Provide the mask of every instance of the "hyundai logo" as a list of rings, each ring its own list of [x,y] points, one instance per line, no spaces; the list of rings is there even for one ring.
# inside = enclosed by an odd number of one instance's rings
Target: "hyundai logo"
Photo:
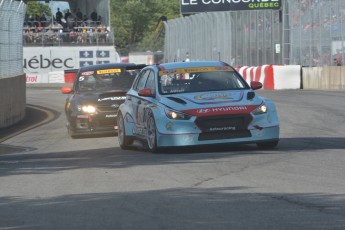
[[[206,113],[210,112],[210,109],[200,109],[196,111],[198,112],[196,113],[200,113],[198,114],[202,113]]]

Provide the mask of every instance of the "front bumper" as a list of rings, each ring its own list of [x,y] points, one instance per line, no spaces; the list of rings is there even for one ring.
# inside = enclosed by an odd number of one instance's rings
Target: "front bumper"
[[[241,134],[230,134],[234,131],[228,131],[228,135],[223,135],[226,133],[217,134],[216,133],[213,134],[223,136],[218,139],[207,140],[203,138],[200,138],[200,133],[171,134],[165,134],[159,133],[157,138],[157,142],[159,147],[180,146],[185,146],[206,145],[210,144],[245,143],[256,143],[266,141],[279,140],[279,126],[275,126],[271,127],[263,128],[258,128],[247,130],[250,136],[248,137],[232,138],[237,135],[243,135]]]
[[[105,118],[103,115],[99,116],[100,115],[78,115],[70,118],[70,131],[71,131],[73,135],[80,135],[101,134],[115,134],[117,129],[117,117],[115,114],[114,116]]]

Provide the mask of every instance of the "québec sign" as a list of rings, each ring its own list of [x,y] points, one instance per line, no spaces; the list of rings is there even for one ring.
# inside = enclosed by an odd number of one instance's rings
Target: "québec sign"
[[[251,10],[275,9],[281,9],[281,0],[180,0],[180,6],[182,14],[188,14],[204,12],[223,11],[228,11]]]

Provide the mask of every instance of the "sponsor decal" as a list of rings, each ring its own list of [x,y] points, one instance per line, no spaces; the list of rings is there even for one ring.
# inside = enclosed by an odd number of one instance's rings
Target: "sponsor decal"
[[[210,72],[229,71],[234,71],[232,67],[228,66],[217,66],[213,67],[204,67],[186,68],[177,69],[163,70],[159,71],[159,76],[162,76],[172,74],[182,74],[198,72]]]
[[[209,100],[222,99],[226,99],[226,100],[230,99],[234,99],[235,98],[231,97],[231,93],[224,93],[221,92],[217,93],[210,93],[198,95],[195,96],[194,99],[199,100]]]
[[[120,96],[116,97],[111,97],[103,98],[99,98],[98,101],[103,101],[118,100],[125,100],[126,98],[126,96]]]
[[[97,61],[96,64],[109,64],[111,62],[109,61]]]
[[[107,69],[103,70],[99,70],[95,73],[100,74],[104,74],[117,73],[121,73],[121,69]]]
[[[153,109],[157,109],[158,108],[157,105],[149,105],[149,108]]]
[[[235,131],[237,128],[234,126],[230,126],[232,127],[220,127],[210,128],[209,131]]]
[[[168,122],[167,124],[166,122],[166,129],[170,131],[173,129],[173,123],[172,122]]]
[[[184,141],[188,143],[190,143],[194,141],[194,136],[192,135],[188,135],[184,137]]]
[[[29,59],[24,58],[24,63],[23,68],[26,69],[47,69],[52,67],[58,69],[73,68],[75,67],[69,63],[74,60],[71,58],[62,59],[58,58],[50,59],[43,57],[43,55],[38,56],[40,57],[35,56]]]
[[[94,55],[93,51],[89,51],[91,50],[87,51],[79,51],[79,57],[82,58],[93,58],[93,53]]]
[[[145,136],[146,134],[145,129],[140,127],[135,127],[133,130],[133,134],[142,135],[140,136]]]
[[[93,61],[80,61],[79,64],[80,62],[80,67],[86,66],[90,66],[93,65]]]
[[[113,104],[109,107],[114,108],[119,108],[121,106],[118,104]]]
[[[26,83],[38,83],[38,76],[28,76],[27,74],[26,79]]]
[[[254,132],[256,136],[260,136],[260,137],[264,135],[265,134],[265,130],[263,129],[256,129]]]
[[[99,58],[109,58],[110,56],[110,51],[106,50],[100,50],[96,51],[96,57]]]
[[[275,9],[280,9],[282,4],[281,5],[282,0],[180,0],[180,6],[182,14],[187,14],[203,12],[224,11],[252,10]]]
[[[86,119],[90,118],[89,117],[88,115],[77,115],[77,118]]]
[[[94,74],[94,71],[89,71],[81,73],[81,75],[86,76],[88,76]]]
[[[208,113],[212,110],[210,109],[201,109],[197,110],[198,115],[199,114]]]
[[[259,106],[255,105],[251,105],[249,106],[246,105],[242,106],[230,106],[216,107],[208,108],[194,109],[181,111],[187,114],[199,117],[204,116],[217,115],[236,114],[248,114]]]

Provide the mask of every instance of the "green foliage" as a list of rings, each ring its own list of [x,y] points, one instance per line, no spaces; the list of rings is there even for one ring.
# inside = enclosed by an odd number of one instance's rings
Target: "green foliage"
[[[111,23],[114,30],[115,38],[115,43],[118,49],[122,53],[126,53],[130,51],[144,51],[149,50],[154,51],[163,49],[164,40],[163,33],[159,36],[154,33],[160,18],[165,15],[168,20],[178,17],[180,12],[179,4],[179,0],[127,0],[129,1],[121,0],[111,0]]]
[[[32,16],[45,14],[46,16],[50,16],[52,15],[50,6],[49,5],[34,1],[29,1],[27,4],[27,9],[26,14],[28,15],[32,15]]]

